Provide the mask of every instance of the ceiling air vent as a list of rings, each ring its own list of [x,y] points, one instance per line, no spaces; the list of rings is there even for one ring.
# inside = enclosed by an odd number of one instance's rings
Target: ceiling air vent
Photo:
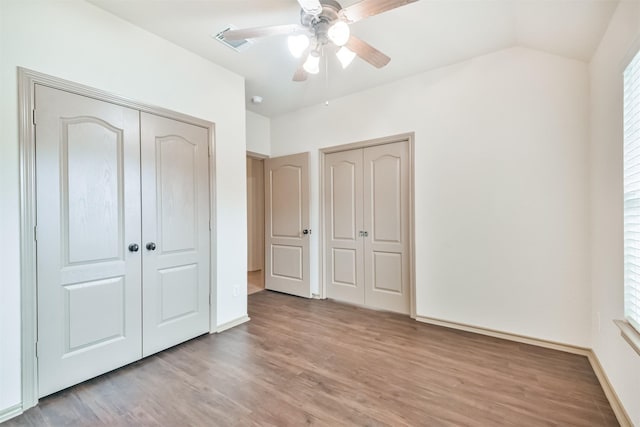
[[[236,51],[241,52],[247,49],[252,43],[251,41],[246,39],[234,40],[227,40],[223,37],[225,32],[232,29],[236,29],[236,27],[231,25],[226,28],[213,36],[217,40],[226,46]]]

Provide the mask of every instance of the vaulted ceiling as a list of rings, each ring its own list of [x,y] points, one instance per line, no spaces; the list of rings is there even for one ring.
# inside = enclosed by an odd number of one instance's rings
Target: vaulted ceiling
[[[391,57],[391,61],[385,68],[377,69],[357,58],[347,70],[342,70],[334,58],[329,59],[327,71],[322,65],[320,74],[311,76],[306,82],[292,82],[292,76],[300,60],[292,57],[287,48],[286,37],[280,36],[256,40],[246,51],[236,52],[211,37],[231,24],[239,28],[282,24],[299,23],[299,6],[296,0],[89,0],[89,2],[245,77],[246,85],[247,109],[270,117],[376,86],[418,73],[509,47],[524,46],[582,61],[589,61],[607,27],[618,0],[422,0],[354,24],[351,32]],[[251,104],[250,99],[253,95],[261,95],[265,101],[259,105]],[[343,8],[359,0],[342,0]]]

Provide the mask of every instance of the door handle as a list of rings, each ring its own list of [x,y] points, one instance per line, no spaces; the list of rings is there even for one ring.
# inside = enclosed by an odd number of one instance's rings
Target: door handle
[[[359,231],[359,236],[362,237],[366,237],[368,236],[368,232],[366,231],[361,231],[363,230]]]
[[[311,234],[311,230],[309,229],[306,229],[302,230],[302,232],[304,235],[308,235]]]
[[[128,250],[131,252],[136,252],[140,249],[139,248],[138,244],[134,243],[133,243],[128,246]]]
[[[146,249],[152,251],[154,251],[156,248],[156,244],[154,242],[150,242],[146,244]]]

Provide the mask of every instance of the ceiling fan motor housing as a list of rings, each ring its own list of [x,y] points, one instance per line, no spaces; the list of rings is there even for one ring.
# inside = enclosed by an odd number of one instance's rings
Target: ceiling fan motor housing
[[[342,7],[336,0],[321,0],[322,10],[320,14],[316,15],[305,12],[305,10],[301,8],[301,23],[303,26],[308,27],[317,40],[318,47],[326,45],[329,41],[328,35],[328,30],[335,21],[339,19],[339,13],[342,9]]]

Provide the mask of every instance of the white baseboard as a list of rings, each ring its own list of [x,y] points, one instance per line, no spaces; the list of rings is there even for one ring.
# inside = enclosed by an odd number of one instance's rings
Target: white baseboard
[[[0,423],[2,423],[10,419],[20,415],[23,413],[22,405],[21,404],[17,404],[2,410],[0,410]]]
[[[628,414],[622,404],[610,382],[596,354],[591,350],[588,358],[596,376],[597,377],[606,396],[618,421],[622,427],[634,427]]]
[[[592,351],[588,348],[582,347],[541,339],[531,337],[522,335],[499,331],[491,329],[437,319],[428,317],[416,316],[417,321],[455,329],[508,340],[537,346],[566,352],[579,355],[588,356]]]
[[[587,357],[620,425],[623,427],[634,427],[630,419],[604,371],[597,357],[592,349],[541,339],[464,324],[426,317],[416,316],[415,319],[419,322],[426,323],[479,334],[512,341],[565,352],[580,355]]]
[[[214,332],[219,333],[239,325],[246,322],[250,321],[249,315],[245,315],[238,318],[222,324],[217,326],[217,327]]]

